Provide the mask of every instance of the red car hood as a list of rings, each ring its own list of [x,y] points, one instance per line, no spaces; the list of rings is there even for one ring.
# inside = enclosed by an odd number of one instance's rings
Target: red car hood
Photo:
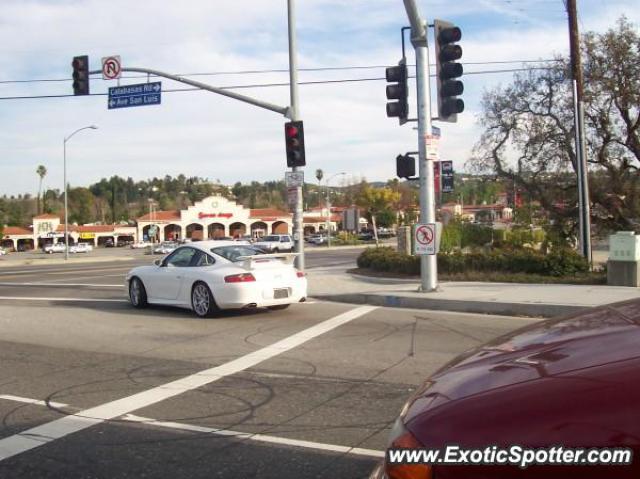
[[[497,339],[479,348],[463,353],[434,374],[414,395],[413,399],[402,413],[406,424],[419,416],[429,415],[452,401],[480,396],[502,389],[542,380],[562,380],[561,376],[571,372],[609,364],[640,356],[640,299],[594,309],[566,317],[540,322]]]

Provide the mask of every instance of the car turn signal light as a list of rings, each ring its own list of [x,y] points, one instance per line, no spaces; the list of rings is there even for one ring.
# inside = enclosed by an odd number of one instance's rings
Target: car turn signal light
[[[250,273],[240,273],[242,274],[237,274],[225,276],[224,281],[225,279],[225,283],[235,283],[254,282],[256,281],[255,277]]]
[[[384,467],[387,479],[433,479],[432,470],[431,465],[421,464],[390,464],[385,461]],[[411,432],[404,427],[401,419],[398,419],[392,430],[392,441],[388,448],[400,448],[415,449],[424,447],[415,437]]]

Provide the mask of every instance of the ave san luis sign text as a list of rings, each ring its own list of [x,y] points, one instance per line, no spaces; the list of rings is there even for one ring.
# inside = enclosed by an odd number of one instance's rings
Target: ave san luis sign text
[[[148,83],[131,85],[114,87],[110,87],[108,91],[108,109],[114,109],[141,106],[156,105],[161,103],[161,82],[152,82]]]

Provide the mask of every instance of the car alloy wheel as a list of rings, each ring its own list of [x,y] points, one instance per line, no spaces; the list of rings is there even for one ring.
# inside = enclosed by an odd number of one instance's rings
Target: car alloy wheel
[[[134,307],[139,308],[143,308],[147,306],[147,298],[146,291],[142,282],[139,278],[135,277],[130,281],[129,290],[129,295],[131,303]]]
[[[217,308],[212,294],[208,286],[205,283],[199,282],[193,286],[191,298],[192,308],[198,317],[206,317],[211,315]]]

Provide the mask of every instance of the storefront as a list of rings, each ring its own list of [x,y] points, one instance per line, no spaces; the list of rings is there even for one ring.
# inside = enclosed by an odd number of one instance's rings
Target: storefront
[[[157,241],[190,239],[194,240],[224,238],[236,238],[248,235],[258,237],[269,234],[290,234],[292,230],[291,214],[273,208],[261,209],[248,209],[236,203],[221,196],[210,196],[183,210],[165,211],[154,211],[137,219],[137,237],[141,239],[153,239]]]

